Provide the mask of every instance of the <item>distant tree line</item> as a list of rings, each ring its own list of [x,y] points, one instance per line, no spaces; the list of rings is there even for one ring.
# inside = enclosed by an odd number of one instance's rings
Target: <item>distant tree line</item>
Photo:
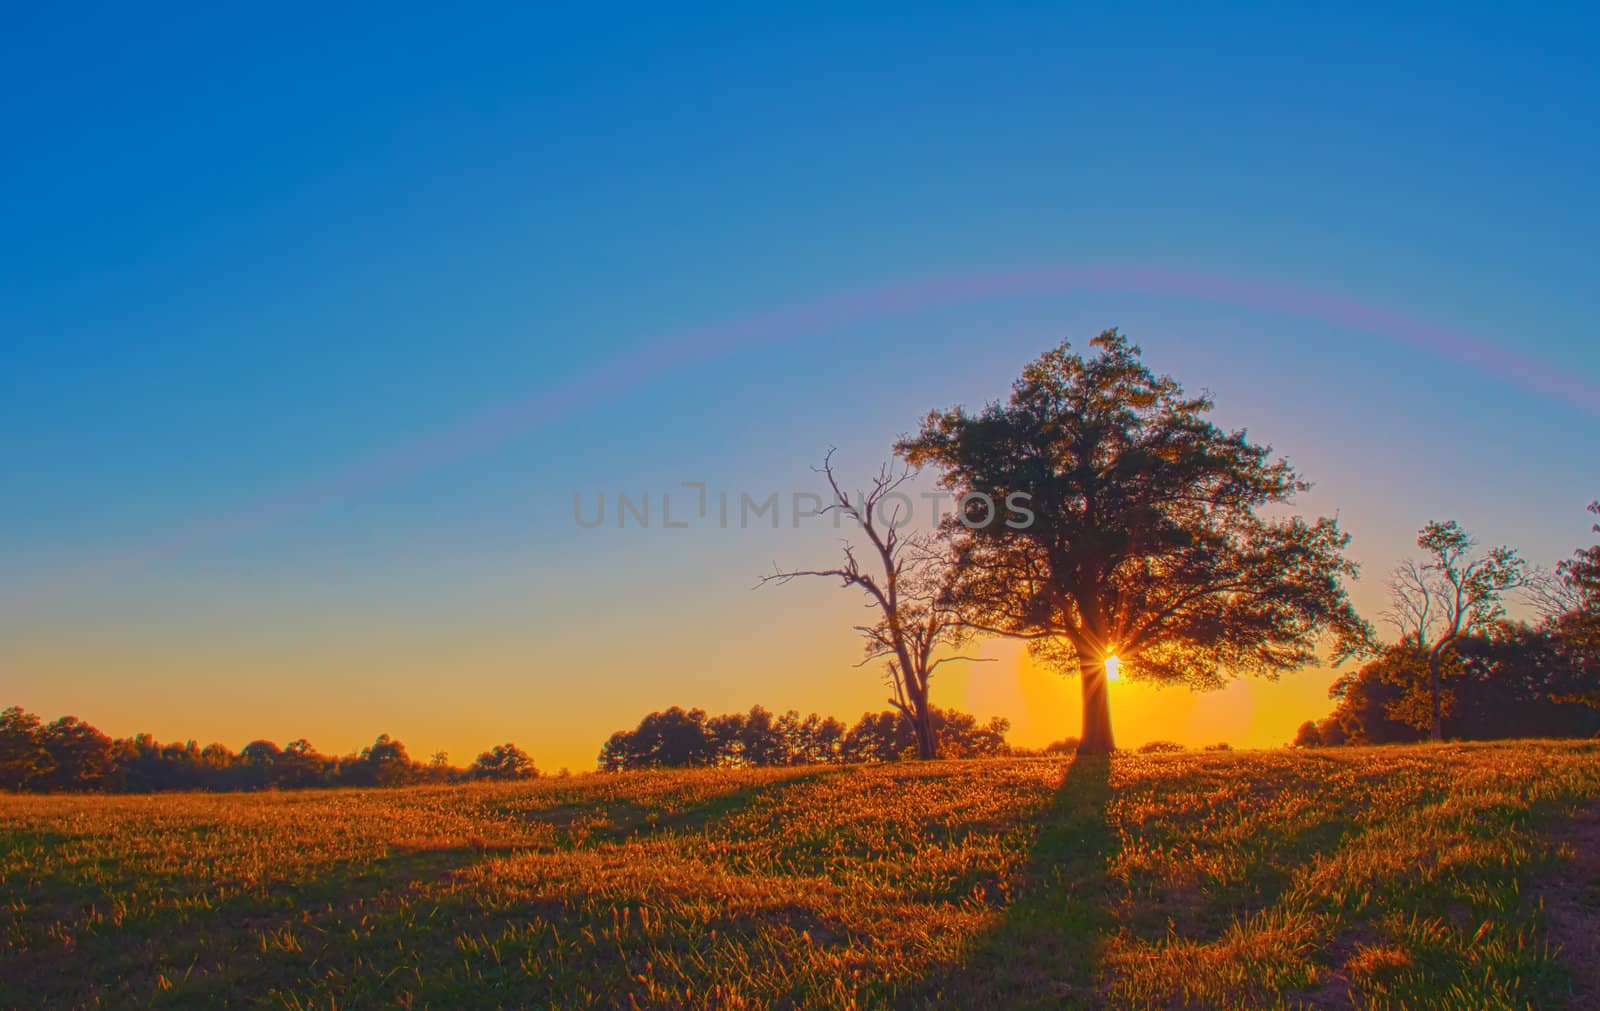
[[[608,771],[669,767],[757,767],[892,761],[920,756],[923,746],[917,724],[898,709],[865,714],[850,728],[836,718],[800,714],[793,710],[778,716],[758,705],[746,712],[709,716],[705,710],[675,707],[646,715],[635,729],[615,732],[604,744],[599,754],[599,768]],[[1010,721],[998,717],[981,724],[974,715],[930,706],[928,724],[941,757],[973,757],[1006,754]]]
[[[115,739],[71,715],[47,723],[16,706],[0,711],[0,789],[16,792],[152,792],[178,790],[226,791],[328,787],[365,787],[533,778],[539,774],[531,758],[514,744],[503,744],[483,753],[467,769],[452,767],[443,751],[424,762],[413,761],[402,742],[385,734],[358,752],[341,756],[323,755],[302,738],[281,747],[268,740],[254,740],[236,753],[218,742],[201,747],[195,741],[160,743],[148,734]]]
[[[1403,563],[1390,582],[1394,604],[1388,617],[1402,634],[1357,671],[1339,677],[1329,693],[1339,703],[1330,717],[1301,725],[1295,743],[1301,746],[1392,743],[1432,738],[1477,739],[1592,736],[1600,731],[1600,545],[1579,550],[1552,573],[1527,572],[1513,550],[1501,547],[1477,555],[1471,537],[1452,522],[1425,525],[1417,543],[1429,554],[1423,561]],[[1535,623],[1507,620],[1500,599],[1512,589],[1526,590],[1542,617]],[[1600,516],[1600,503],[1589,508]]]

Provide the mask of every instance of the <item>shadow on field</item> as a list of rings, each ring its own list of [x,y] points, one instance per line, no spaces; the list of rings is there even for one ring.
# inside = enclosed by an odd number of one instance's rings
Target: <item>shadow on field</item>
[[[490,902],[473,887],[456,888],[459,876],[488,861],[524,853],[591,849],[667,834],[696,833],[816,779],[806,775],[689,797],[663,796],[652,801],[575,801],[530,810],[510,806],[486,812],[470,837],[453,830],[434,836],[389,839],[382,853],[264,874],[261,880],[246,885],[197,862],[158,871],[93,860],[29,877],[0,875],[0,909],[17,909],[12,926],[0,915],[0,965],[0,1007],[150,1004],[206,1007],[223,1005],[244,992],[285,1000],[348,990],[353,1002],[387,1003],[434,986],[476,986],[495,994],[498,955],[476,954],[491,964],[466,984],[453,969],[464,962],[457,940],[499,939],[556,919],[574,935],[601,936],[614,926],[615,903],[601,901],[594,909],[557,897]],[[28,855],[71,851],[82,839],[69,834],[0,830],[0,852]],[[595,945],[595,974],[583,983],[599,994],[612,977],[630,980],[638,970],[616,946]],[[555,1004],[564,994],[550,981],[519,980],[519,992]],[[552,826],[554,837],[523,832],[529,823]],[[440,992],[441,1006],[460,1005],[451,992]],[[9,986],[27,979],[27,1000]],[[73,940],[64,945],[56,933],[58,924]],[[576,979],[587,963],[569,969]]]
[[[698,798],[679,809],[626,800],[596,801],[589,799],[578,799],[520,814],[526,820],[550,825],[558,831],[557,847],[570,848],[606,842],[624,842],[660,833],[702,831],[714,823],[743,813],[762,801],[773,802],[796,789],[812,785],[825,776],[837,774],[837,769],[818,768],[780,781],[752,783]]]
[[[66,945],[36,936],[6,955],[7,969],[30,981],[30,997],[44,1006],[132,1005],[158,1002],[172,1006],[222,1006],[236,990],[265,986],[282,967],[302,960],[297,945],[280,947],[263,938],[320,937],[329,930],[373,922],[404,903],[412,881],[437,881],[492,854],[469,846],[391,854],[371,859],[338,861],[303,879],[264,882],[259,888],[219,898],[207,892],[214,884],[184,875],[143,873],[119,879],[60,875],[43,879],[34,886],[39,895],[61,895],[55,911],[41,922],[52,920],[71,927],[74,943]],[[13,1000],[0,978],[0,1007],[25,1006]],[[126,908],[110,922],[99,910]],[[85,929],[85,917],[97,922]]]
[[[958,963],[938,969],[897,1003],[905,1007],[943,1006],[969,1008],[1082,1007],[1099,1005],[1094,980],[1096,958],[1104,931],[1110,923],[1111,881],[1106,871],[1116,843],[1105,816],[1111,793],[1108,757],[1074,759],[1050,804],[1038,816],[1038,831],[1014,901],[1006,907],[998,927],[970,944]]]

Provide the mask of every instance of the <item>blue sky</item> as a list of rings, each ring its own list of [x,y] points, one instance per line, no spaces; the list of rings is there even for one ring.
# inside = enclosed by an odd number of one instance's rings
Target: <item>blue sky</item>
[[[1596,415],[1379,334],[1291,313],[1161,293],[1066,291],[915,308],[697,360],[609,390],[595,371],[705,327],[920,278],[1056,264],[1201,271],[1358,299],[1475,336],[1588,383],[1600,382],[1596,261],[1595,15],[1345,7],[1283,21],[1244,11],[934,10],[924,6],[856,12],[462,10],[122,9],[14,15],[0,57],[6,187],[0,190],[0,446],[8,472],[0,502],[0,702],[79,714],[120,734],[295,736],[294,686],[367,686],[395,650],[430,659],[396,695],[428,701],[327,723],[330,749],[402,727],[461,749],[577,724],[593,744],[649,707],[702,698],[835,709],[881,702],[869,676],[830,666],[813,696],[796,687],[799,659],[746,681],[750,652],[825,641],[829,664],[855,650],[825,587],[775,600],[744,590],[775,556],[811,558],[827,540],[740,534],[584,535],[569,520],[573,491],[708,480],[726,487],[792,487],[830,444],[863,470],[930,408],[1000,396],[1025,361],[1057,340],[1120,324],[1162,369],[1217,394],[1220,418],[1278,446],[1319,483],[1306,508],[1340,512],[1373,576],[1392,565],[1422,520],[1448,514],[1547,563],[1586,542]],[[477,416],[582,383],[585,396],[553,417],[387,481],[356,479],[336,500],[282,510],[135,565],[102,569],[104,560],[193,531]],[[443,666],[447,683],[535,710],[556,681],[606,685],[605,701],[561,722],[438,715],[453,696],[425,673]],[[206,670],[252,672],[227,690],[200,691]],[[610,653],[636,627],[656,653]]]

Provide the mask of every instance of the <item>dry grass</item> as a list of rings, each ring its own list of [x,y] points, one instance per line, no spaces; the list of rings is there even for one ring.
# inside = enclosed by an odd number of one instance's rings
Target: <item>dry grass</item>
[[[524,1006],[767,1006],[1550,1007],[1567,1001],[1569,984],[1533,889],[1573,856],[1553,835],[1600,796],[1600,749],[1591,744],[1522,743],[1313,752],[1224,752],[1118,756],[1112,763],[997,760],[821,770],[657,773],[451,788],[151,797],[0,797],[0,1005]]]

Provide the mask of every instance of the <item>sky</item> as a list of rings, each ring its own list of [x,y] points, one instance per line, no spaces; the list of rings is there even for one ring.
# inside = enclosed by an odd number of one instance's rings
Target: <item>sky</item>
[[[860,602],[824,581],[752,589],[765,571],[831,562],[838,532],[788,515],[830,446],[845,474],[866,477],[929,410],[1002,398],[1024,363],[1058,342],[1121,326],[1156,368],[1216,397],[1216,420],[1274,446],[1316,484],[1295,508],[1340,517],[1364,571],[1352,597],[1371,619],[1383,608],[1382,580],[1429,518],[1450,518],[1547,566],[1590,542],[1600,390],[1596,104],[1593,10],[1483,11],[1350,5],[1294,15],[1161,5],[1086,13],[1017,6],[965,10],[924,5],[763,10],[320,7],[38,7],[12,15],[0,58],[0,703],[175,740],[296,739],[342,754],[390,732],[420,757],[442,749],[460,763],[495,743],[517,741],[545,768],[589,769],[605,736],[666,705],[814,710],[850,719],[885,702],[877,672],[855,667]],[[1118,740],[1279,745],[1330,707],[1326,669],[1201,694],[1122,683],[1111,689]],[[1077,732],[1076,684],[1034,667],[1013,643],[985,643],[986,664],[941,670],[935,701],[1013,720],[1013,742],[1035,746]],[[714,523],[719,492],[783,502],[782,522]],[[651,526],[615,524],[617,493],[654,500]],[[573,509],[607,494],[606,523],[587,529]]]

